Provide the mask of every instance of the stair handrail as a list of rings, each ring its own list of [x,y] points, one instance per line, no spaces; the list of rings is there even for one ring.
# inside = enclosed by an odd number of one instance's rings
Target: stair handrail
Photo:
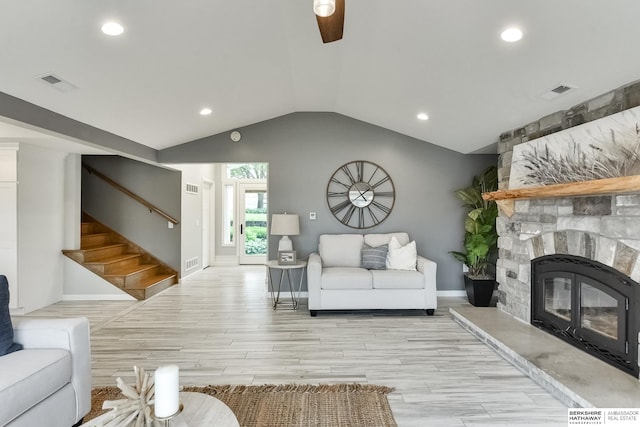
[[[166,219],[170,222],[174,224],[179,224],[179,221],[168,214],[143,198],[132,192],[120,184],[116,182],[99,171],[83,162],[82,166],[90,173],[101,179],[113,187],[127,195],[143,205],[148,208],[150,212],[154,212]]]

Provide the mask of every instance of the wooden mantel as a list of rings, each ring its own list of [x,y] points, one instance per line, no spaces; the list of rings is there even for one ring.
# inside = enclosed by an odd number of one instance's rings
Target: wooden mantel
[[[495,201],[505,214],[510,217],[514,211],[515,199],[534,199],[568,197],[578,197],[592,195],[627,193],[640,192],[640,175],[622,177],[560,184],[546,185],[534,187],[515,189],[508,189],[485,193],[482,194],[483,199]]]

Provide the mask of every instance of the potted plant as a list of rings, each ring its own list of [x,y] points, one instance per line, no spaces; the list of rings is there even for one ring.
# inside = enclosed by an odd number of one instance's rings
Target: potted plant
[[[473,178],[472,184],[468,187],[459,189],[455,191],[456,196],[460,199],[468,210],[465,220],[464,251],[450,251],[453,256],[468,267],[468,271],[464,277],[466,291],[470,303],[476,306],[489,306],[495,286],[494,263],[498,236],[496,230],[496,219],[498,215],[498,207],[494,201],[487,201],[482,198],[482,193],[497,190],[497,167],[491,166]]]

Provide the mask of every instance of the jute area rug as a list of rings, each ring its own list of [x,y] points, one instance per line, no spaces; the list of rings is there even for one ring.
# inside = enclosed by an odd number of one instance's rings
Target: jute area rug
[[[388,387],[362,384],[339,384],[337,385],[282,385],[238,386],[222,385],[198,387],[184,387],[184,391],[205,393],[222,401],[233,411],[242,427],[287,427],[291,426],[362,427],[397,427],[386,396],[394,390]],[[123,398],[118,387],[101,387],[92,390],[92,411],[84,418],[85,422],[105,412],[101,410],[103,401]]]

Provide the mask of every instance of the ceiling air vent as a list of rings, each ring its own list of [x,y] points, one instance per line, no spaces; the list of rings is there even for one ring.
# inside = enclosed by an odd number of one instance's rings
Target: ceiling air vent
[[[557,86],[547,92],[540,95],[540,98],[550,101],[553,100],[562,95],[564,95],[576,89],[576,87],[565,84],[558,84]]]
[[[77,89],[78,87],[69,82],[64,80],[58,76],[51,74],[45,74],[37,77],[40,81],[57,90],[64,93]]]
[[[563,94],[572,89],[570,86],[562,85],[560,85],[555,88],[551,90],[553,92],[557,94]]]

